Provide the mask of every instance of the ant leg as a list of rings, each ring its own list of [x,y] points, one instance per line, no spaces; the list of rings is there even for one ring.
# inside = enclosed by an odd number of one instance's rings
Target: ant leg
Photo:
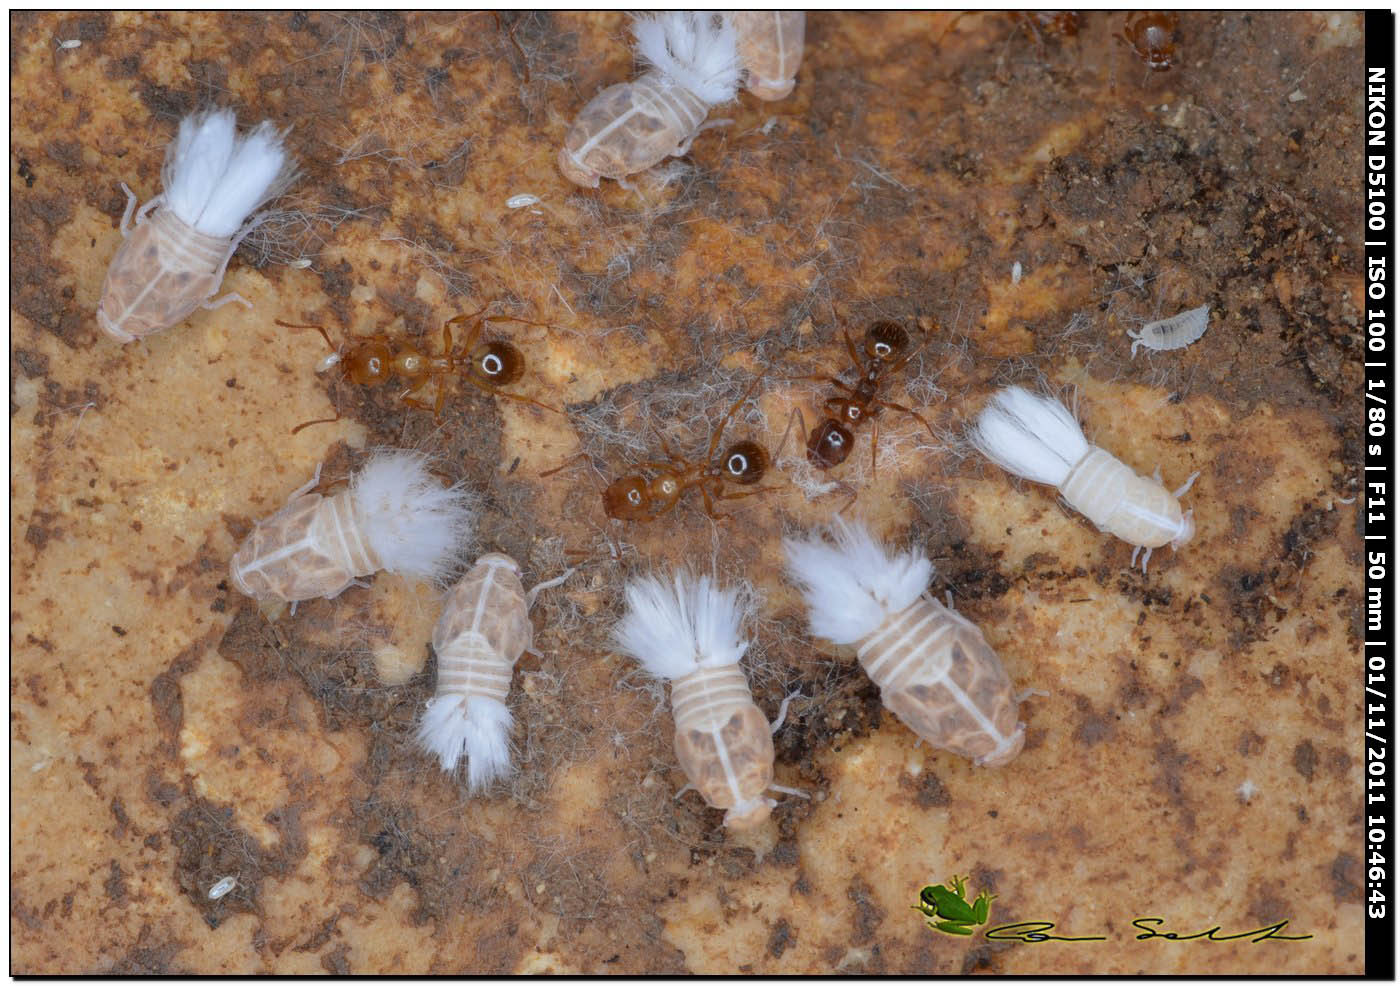
[[[745,402],[766,373],[766,369],[757,375],[743,394],[729,409],[712,437],[704,462],[708,463],[712,461],[724,430],[734,414]]]
[[[326,419],[316,419],[304,422],[295,427],[291,430],[291,434],[294,435],[306,428],[319,423],[333,423],[341,420],[341,415],[337,409],[336,417]]]
[[[837,516],[842,515],[857,499],[859,494],[859,490],[853,487],[847,487],[851,490],[849,498],[843,506],[837,512]]]
[[[130,232],[130,221],[138,201],[137,197],[123,181],[120,186],[126,195],[127,199],[125,210],[120,223],[120,230],[124,239],[128,237]]]
[[[848,353],[853,364],[858,367],[862,364],[856,348],[850,334],[849,327],[843,329],[843,335]]]
[[[470,377],[465,378],[488,393],[504,398],[522,403],[529,404],[560,415],[565,414],[560,409],[530,398],[493,389]]]
[[[413,408],[423,410],[433,410],[434,408],[432,404],[425,402],[413,396],[414,390],[410,389],[405,391],[399,395],[399,400],[406,405]]]
[[[580,451],[566,460],[559,466],[539,474],[539,478],[545,478],[559,472],[568,467],[577,461],[588,457],[586,452]]]
[[[688,466],[689,464],[684,459],[677,456],[671,450],[663,434],[659,431],[656,431],[657,437],[662,449],[663,453],[669,461],[665,466],[658,463],[642,463],[643,467],[666,470],[677,465]]]
[[[774,486],[767,486],[756,489],[729,493],[718,494],[716,498],[720,500],[733,500],[768,493],[773,491],[778,488]]]
[[[707,515],[716,520],[723,519],[714,512],[714,504],[707,486],[702,484],[699,487],[704,503]]]
[[[543,323],[527,320],[513,316],[505,315],[489,315],[482,320],[486,323],[505,322],[511,322],[540,327],[550,327],[550,323]]]
[[[932,437],[937,438],[930,424],[921,415],[909,408],[903,405],[891,402],[881,400],[876,402],[879,406],[902,412],[910,415],[924,425]]]
[[[773,462],[777,463],[780,459],[793,423],[794,418],[801,422],[800,433],[806,433],[805,419],[800,408],[794,407],[788,418],[788,422],[779,445],[773,457]]]
[[[877,457],[879,426],[879,419],[872,416],[871,466],[872,470],[871,474],[873,480],[877,473]]]
[[[467,352],[473,347],[481,334],[483,322],[482,313],[486,311],[487,305],[475,312],[460,314],[447,321],[444,325],[444,338],[447,349],[443,355],[447,355],[452,352],[450,340],[450,327],[460,322],[466,322],[469,326],[466,340],[461,347],[460,352]]]
[[[678,800],[686,793],[693,790],[698,790],[693,783],[687,783],[684,787],[677,791],[672,800]]]
[[[286,322],[280,319],[274,319],[274,324],[297,331],[308,330],[314,330],[320,333],[330,349],[335,350],[335,347],[326,331],[322,326],[318,325],[291,323]]]
[[[445,384],[446,382],[446,374],[439,374],[438,381],[437,395],[433,406],[435,422],[441,423],[442,419],[442,410],[445,402],[446,392]]]

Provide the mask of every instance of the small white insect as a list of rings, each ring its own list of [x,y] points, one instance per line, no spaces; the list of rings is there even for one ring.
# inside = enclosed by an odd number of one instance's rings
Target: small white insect
[[[712,107],[734,99],[741,74],[736,32],[728,21],[709,12],[672,11],[634,19],[637,57],[652,68],[632,82],[616,84],[599,92],[581,111],[568,132],[557,159],[562,175],[583,187],[597,188],[600,176],[620,180],[655,165],[667,157],[685,155]]]
[[[745,614],[736,588],[721,590],[707,577],[677,571],[670,585],[654,577],[637,578],[627,585],[628,612],[613,633],[619,649],[636,659],[649,674],[672,681],[671,695],[677,759],[692,784],[711,807],[726,809],[724,823],[737,831],[756,827],[767,819],[776,803],[763,793],[769,789],[799,794],[772,784],[774,768],[772,728],[754,701],[746,676],[738,664],[749,643],[738,638]]]
[[[805,11],[736,11],[726,15],[734,25],[738,36],[738,48],[742,64],[747,71],[746,88],[764,101],[781,100],[792,92],[803,56],[805,28]]]
[[[539,197],[532,194],[520,194],[508,198],[505,204],[509,208],[514,210],[540,203]]]
[[[1018,285],[1022,279],[1023,269],[1020,261],[1015,261],[1011,271],[1011,280],[1013,285]]]
[[[985,766],[1002,766],[1014,758],[1024,745],[1024,726],[1018,722],[1018,705],[1002,663],[975,625],[925,594],[934,569],[930,561],[912,549],[894,555],[862,526],[835,518],[831,530],[832,545],[818,535],[810,540],[784,539],[789,575],[805,594],[812,633],[835,644],[856,646],[858,661],[881,690],[882,703],[923,740]]]
[[[981,414],[967,437],[983,454],[1005,470],[1032,481],[1056,486],[1068,505],[1088,517],[1099,529],[1135,545],[1132,564],[1143,547],[1147,549],[1142,562],[1144,572],[1154,548],[1170,543],[1174,551],[1190,541],[1196,532],[1191,510],[1183,515],[1178,498],[1190,489],[1199,473],[1194,473],[1181,488],[1168,493],[1157,473],[1151,479],[1141,476],[1110,453],[1087,442],[1075,418],[1059,401],[1014,386],[998,392]]]
[[[1156,351],[1174,350],[1186,347],[1202,337],[1208,327],[1209,305],[1182,312],[1170,318],[1147,323],[1138,330],[1128,328],[1127,335],[1134,340],[1130,355],[1135,358],[1136,352],[1140,345]]]
[[[226,876],[217,881],[209,890],[207,895],[209,900],[218,900],[232,891],[237,885],[237,879],[233,876]]]
[[[97,322],[108,335],[124,343],[176,325],[201,305],[212,310],[231,301],[249,302],[234,293],[210,303],[220,285],[228,263],[242,239],[266,218],[263,214],[247,218],[257,207],[281,194],[295,178],[295,165],[283,146],[283,137],[269,120],[239,137],[232,109],[198,112],[182,119],[176,139],[169,145],[162,171],[163,192],[136,211],[135,229],[129,227],[138,199],[123,183],[128,201],[120,226],[124,239],[108,269],[97,313]]]
[[[320,468],[311,482],[294,492],[283,509],[259,522],[231,559],[230,574],[239,591],[260,600],[293,601],[335,597],[359,578],[383,570],[432,581],[447,575],[472,528],[474,498],[462,487],[445,488],[428,471],[424,455],[395,450],[376,453],[345,490],[328,497],[308,491],[319,481]]]
[[[452,774],[466,758],[468,787],[472,793],[512,770],[509,736],[513,719],[506,703],[516,661],[532,644],[532,627],[527,613],[539,590],[560,584],[570,573],[535,587],[527,596],[519,579],[519,565],[506,555],[484,554],[449,593],[431,639],[438,658],[437,693],[428,703],[417,734],[419,746],[438,759],[443,770]]]
[[[64,40],[57,40],[57,46],[59,50],[73,50],[81,47],[82,43],[82,39],[68,39]]]

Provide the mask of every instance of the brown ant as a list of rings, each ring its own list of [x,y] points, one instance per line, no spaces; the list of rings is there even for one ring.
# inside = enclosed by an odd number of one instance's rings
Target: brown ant
[[[1078,36],[1081,24],[1081,18],[1078,12],[1070,10],[1041,10],[1039,11],[1008,11],[1007,16],[1017,24],[1038,44],[1044,45],[1044,36],[1061,37]]]
[[[277,325],[296,330],[313,329],[319,332],[333,352],[322,364],[322,370],[338,364],[344,365],[346,377],[355,385],[370,386],[385,383],[392,377],[399,377],[408,385],[398,398],[411,407],[433,411],[437,421],[441,422],[448,376],[456,376],[488,393],[559,413],[557,409],[530,398],[505,392],[499,388],[518,381],[524,372],[525,360],[520,351],[511,343],[499,340],[479,342],[485,323],[510,321],[533,325],[540,324],[508,316],[483,316],[484,308],[476,312],[458,315],[443,325],[443,354],[432,357],[413,345],[380,333],[357,339],[344,350],[335,347],[325,329],[318,325],[301,325],[275,320]],[[458,349],[453,346],[452,327],[461,321],[468,324],[467,338]],[[437,383],[436,399],[430,404],[412,396],[433,381]],[[293,434],[313,424],[339,421],[341,416],[338,410],[335,417],[304,422],[292,430]]]
[[[1131,46],[1139,58],[1153,71],[1165,71],[1171,68],[1177,56],[1177,30],[1179,19],[1174,12],[1145,12],[1129,17],[1117,38]]]
[[[699,487],[708,516],[715,518],[714,501],[736,499],[768,492],[774,487],[727,493],[722,490],[726,482],[746,487],[760,481],[771,463],[766,449],[755,442],[746,440],[729,445],[717,462],[715,453],[723,433],[733,415],[747,399],[762,378],[761,373],[723,417],[713,433],[704,460],[691,462],[672,453],[664,438],[659,436],[667,461],[640,462],[633,472],[614,481],[603,493],[604,509],[608,518],[632,521],[650,521],[672,510],[688,488]],[[642,475],[642,470],[657,473],[650,481]],[[559,470],[555,469],[541,475],[548,475]]]
[[[844,337],[852,363],[860,376],[853,387],[833,377],[828,382],[845,391],[845,395],[826,399],[824,405],[831,414],[813,429],[807,443],[808,460],[817,468],[828,469],[845,462],[853,445],[852,429],[868,418],[873,422],[871,458],[873,472],[875,465],[879,410],[888,408],[909,414],[925,426],[933,436],[933,429],[924,418],[910,408],[878,398],[879,392],[892,374],[905,366],[927,343],[910,350],[910,337],[903,327],[892,321],[876,321],[866,329],[859,354],[849,332],[845,330]]]
[[[1043,48],[1047,37],[1057,37],[1061,38],[1077,36],[1081,25],[1081,18],[1077,11],[1044,10],[1040,11],[1004,11],[1005,16],[1024,31],[1031,39]],[[962,11],[950,21],[938,38],[938,44],[966,16],[983,11]]]

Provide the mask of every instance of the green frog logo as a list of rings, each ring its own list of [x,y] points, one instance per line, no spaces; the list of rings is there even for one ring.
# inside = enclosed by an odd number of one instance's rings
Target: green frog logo
[[[995,896],[982,891],[970,905],[967,899],[965,880],[955,875],[950,882],[952,886],[934,885],[924,887],[920,892],[920,902],[912,907],[926,915],[928,927],[951,935],[972,936],[977,927],[987,923],[990,913],[990,905]]]

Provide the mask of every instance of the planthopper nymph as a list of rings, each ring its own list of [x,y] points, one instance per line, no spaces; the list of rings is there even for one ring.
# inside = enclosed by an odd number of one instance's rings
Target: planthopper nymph
[[[737,31],[739,56],[746,71],[745,87],[761,100],[770,101],[782,99],[792,92],[803,56],[805,28],[805,11],[754,10],[732,12],[727,15]]]
[[[930,561],[912,549],[893,554],[861,524],[849,524],[838,517],[833,521],[830,538],[784,539],[788,573],[804,594],[812,633],[837,645],[855,647],[862,667],[880,688],[882,703],[918,736],[935,746],[971,759],[980,766],[1002,766],[1015,757],[1024,744],[1024,726],[1018,722],[1018,704],[1001,661],[975,625],[925,593],[934,570]]]
[[[440,579],[449,572],[471,530],[473,497],[462,487],[445,488],[427,469],[426,458],[416,452],[394,450],[376,453],[344,490],[327,497],[312,491],[320,474],[292,495],[280,511],[260,521],[234,554],[230,567],[232,580],[241,593],[269,603],[336,597],[359,578],[383,570],[426,580]]]
[[[163,192],[136,211],[134,229],[130,225],[137,197],[123,184],[128,200],[120,227],[124,240],[109,265],[97,313],[98,324],[110,336],[124,344],[178,324],[201,305],[213,309],[233,300],[248,302],[234,293],[210,303],[221,283],[228,263],[241,241],[265,217],[249,215],[262,204],[282,194],[295,177],[295,165],[283,145],[283,136],[268,120],[240,136],[232,109],[197,112],[182,119],[176,139],[169,145],[162,171]]]
[[[764,794],[769,789],[789,791],[773,784],[775,751],[767,718],[754,702],[747,678],[738,663],[749,644],[739,638],[744,615],[737,588],[720,589],[710,578],[677,571],[670,583],[651,576],[631,580],[626,589],[628,611],[613,633],[620,649],[638,661],[649,674],[670,681],[677,758],[690,782],[712,808],[726,809],[725,825],[736,830],[752,829],[767,819],[776,803]]]
[[[1174,550],[1189,542],[1196,532],[1191,510],[1183,513],[1179,499],[1195,482],[1196,472],[1176,491],[1167,491],[1159,477],[1145,478],[1105,450],[1088,443],[1074,416],[1058,400],[1014,386],[999,391],[979,416],[968,437],[975,447],[1000,467],[1020,477],[1055,486],[1067,504],[1090,519],[1100,529],[1134,545],[1132,564],[1144,547],[1143,571],[1154,549],[1170,543]]]
[[[538,585],[527,595],[520,580],[518,564],[505,554],[484,554],[448,594],[431,639],[438,660],[436,695],[427,705],[417,735],[418,746],[437,758],[443,770],[453,774],[466,759],[468,789],[472,792],[513,771],[509,738],[513,717],[507,704],[515,663],[532,644],[533,629],[527,614],[538,591],[561,582],[569,575]]]
[[[615,84],[601,91],[582,109],[567,133],[557,160],[565,178],[581,186],[597,188],[601,176],[623,181],[627,176],[647,169],[668,157],[685,155],[712,107],[734,99],[741,73],[735,29],[726,19],[709,12],[670,11],[634,20],[637,56],[651,68],[632,82]]]

